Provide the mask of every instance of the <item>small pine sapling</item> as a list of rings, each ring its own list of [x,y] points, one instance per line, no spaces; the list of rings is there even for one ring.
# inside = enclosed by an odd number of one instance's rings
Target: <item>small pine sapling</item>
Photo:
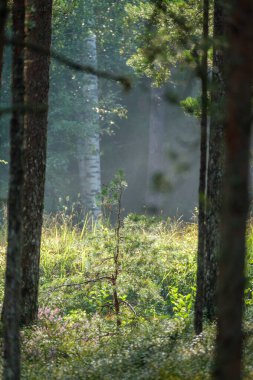
[[[102,203],[104,210],[109,209],[112,215],[114,212],[116,217],[115,224],[115,247],[113,259],[114,265],[114,270],[111,276],[111,281],[113,288],[113,301],[114,309],[116,317],[116,322],[118,328],[121,324],[120,311],[120,305],[123,301],[119,298],[118,291],[118,279],[121,268],[121,253],[120,246],[122,237],[121,236],[121,230],[123,226],[122,214],[123,210],[122,205],[122,197],[127,185],[123,171],[118,171],[113,179],[107,187],[102,190]]]

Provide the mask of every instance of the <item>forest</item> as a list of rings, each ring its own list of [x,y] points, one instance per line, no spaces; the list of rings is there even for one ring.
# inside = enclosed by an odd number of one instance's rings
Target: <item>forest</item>
[[[0,0],[0,375],[3,380],[85,379],[92,380],[253,380],[253,265],[252,167],[253,11],[253,0]]]

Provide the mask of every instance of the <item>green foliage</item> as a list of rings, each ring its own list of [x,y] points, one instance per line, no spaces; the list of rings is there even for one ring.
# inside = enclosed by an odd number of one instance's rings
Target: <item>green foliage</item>
[[[119,333],[116,328],[114,311],[111,305],[112,299],[111,284],[106,281],[87,282],[107,274],[114,268],[110,259],[113,255],[115,243],[115,231],[106,223],[99,222],[91,227],[88,222],[82,230],[71,227],[70,216],[62,214],[54,218],[46,218],[43,233],[41,265],[41,280],[39,318],[37,324],[22,331],[23,359],[22,378],[28,380],[53,379],[79,379],[84,377],[88,379],[120,379],[126,380],[137,379],[173,379],[203,380],[209,379],[214,344],[215,326],[205,326],[204,332],[196,338],[191,327],[196,265],[195,257],[197,238],[197,225],[180,222],[132,214],[125,218],[122,234],[121,246],[123,257],[118,287],[120,297],[133,306],[136,316],[126,304],[121,309],[122,326]],[[245,367],[244,378],[248,380],[252,378],[252,352],[253,346],[252,303],[247,302],[245,330]],[[250,224],[248,234],[248,287],[247,300],[251,301],[253,284],[252,262],[253,232]],[[1,239],[0,253],[0,296],[3,297],[5,239]]]
[[[117,207],[120,200],[119,199],[128,185],[127,184],[123,170],[119,170],[115,175],[111,182],[106,186],[103,187],[101,193],[101,202],[104,209],[109,208],[116,206]],[[116,212],[118,211],[120,210],[116,210]]]
[[[138,371],[149,363],[144,372],[152,377],[159,369],[158,363],[152,368],[155,363],[151,355],[159,356],[160,344],[168,349],[175,343],[168,336],[174,336],[186,326],[185,314],[181,319],[183,308],[179,311],[175,309],[176,296],[168,296],[168,289],[177,288],[179,297],[187,296],[189,288],[194,285],[195,273],[196,229],[194,225],[189,225],[131,214],[123,222],[120,237],[121,260],[117,286],[118,296],[122,301],[120,313],[121,323],[121,335],[117,333],[114,310],[112,306],[112,285],[104,278],[114,274],[115,230],[106,223],[99,222],[90,228],[88,223],[82,230],[72,227],[68,215],[61,214],[54,218],[45,218],[42,246],[39,324],[24,331],[23,336],[24,378],[45,378],[56,361],[59,365],[55,367],[51,378],[64,378],[64,372],[71,378],[78,378],[82,367],[80,359],[85,357],[85,370],[93,379],[97,370],[100,375],[96,378],[103,378],[102,373],[107,368],[105,374],[117,378],[116,369],[122,373],[123,365],[133,365],[133,372],[127,376],[138,376]],[[126,185],[121,172],[112,182],[111,187],[114,192],[120,186]],[[0,273],[3,285],[4,266],[2,264]],[[168,330],[168,334],[162,333],[161,323]],[[116,354],[115,358],[109,354],[110,350]],[[154,332],[150,326],[156,327]],[[155,340],[152,345],[150,339]],[[6,248],[2,246],[3,253]],[[149,348],[150,343],[154,348]],[[117,365],[116,360],[121,360]],[[143,352],[139,352],[142,346]]]
[[[188,97],[186,99],[180,102],[180,104],[184,110],[187,114],[192,115],[198,118],[200,118],[201,114],[201,102],[200,98],[196,98]]]
[[[74,298],[71,287],[69,288],[71,299],[68,309],[84,307],[90,314],[97,310],[104,311],[111,310],[112,294],[110,279],[114,271],[114,264],[113,260],[116,246],[115,231],[105,225],[94,226],[93,234],[81,231],[83,240],[77,244],[78,230],[70,230],[68,226],[68,218],[65,225],[50,227],[50,232],[55,231],[55,238],[47,237],[47,243],[55,253],[44,261],[42,256],[42,284],[44,288],[44,277],[52,278],[57,272],[62,284],[67,276],[72,272],[71,267],[75,268],[76,273],[71,279],[76,283],[83,282],[83,278],[99,280],[86,286],[85,296],[82,289],[76,287]],[[149,233],[156,233],[157,228],[161,234],[166,234],[166,225],[158,219],[131,215],[123,221],[125,223],[120,235],[120,247],[122,257],[120,261],[120,275],[118,280],[119,298],[132,305],[138,315],[148,318],[154,315],[161,315],[165,312],[172,313],[172,307],[168,299],[166,290],[169,284],[174,284],[173,275],[171,279],[168,266],[163,266],[163,262],[160,262],[160,250],[166,251],[167,247],[157,247],[155,240],[149,238]],[[117,192],[119,186],[125,185],[120,174],[111,184],[110,189]],[[126,303],[126,316],[132,324],[133,313]],[[192,282],[194,281],[195,271],[195,265],[192,257],[191,264]],[[79,263],[75,257],[78,245],[81,249]],[[68,290],[63,288],[58,289],[59,294],[68,294]],[[151,256],[147,257],[142,255],[142,252],[150,251]],[[142,218],[142,223],[133,221]],[[181,286],[180,290],[185,292],[185,287]],[[117,199],[112,199],[113,207]],[[138,229],[142,229],[140,237]],[[171,234],[176,231],[171,228]],[[147,228],[147,234],[142,231]],[[52,307],[57,306],[52,303]],[[169,224],[168,220],[167,229]]]
[[[94,129],[99,129],[100,134],[113,134],[120,119],[127,117],[127,111],[121,103],[121,88],[118,84],[111,81],[98,79],[99,105],[96,109],[87,110],[84,106],[88,96],[83,91],[84,84],[87,79],[84,74],[74,72],[52,60],[51,66],[50,97],[48,141],[46,207],[48,211],[57,211],[57,201],[59,197],[65,197],[69,194],[77,194],[80,190],[80,184],[78,174],[78,161],[80,153],[77,148],[78,141],[94,131]],[[130,70],[125,65],[126,58],[120,54],[121,47],[125,45],[123,23],[125,1],[102,1],[97,0],[92,2],[79,0],[55,0],[53,10],[53,30],[52,47],[57,51],[80,63],[87,64],[87,58],[85,41],[91,30],[97,37],[97,57],[98,69],[106,71],[123,73]],[[99,125],[94,126],[93,117],[97,112],[99,116]]]
[[[250,223],[248,229],[247,247],[246,276],[246,281],[245,298],[246,306],[247,304],[251,311],[253,308],[253,230],[252,223]]]
[[[170,301],[173,306],[173,310],[175,317],[177,317],[181,319],[189,319],[192,313],[193,306],[195,293],[195,288],[191,288],[189,293],[185,295],[179,293],[177,287],[171,287],[170,286],[168,295],[170,299]]]
[[[174,1],[159,2],[136,1],[132,4],[127,4],[126,9],[127,13],[126,24],[132,26],[137,47],[135,51],[128,60],[128,64],[136,70],[140,75],[144,74],[152,79],[154,83],[158,86],[169,80],[171,68],[180,65],[190,67],[196,69],[198,62],[198,56],[201,49],[201,13],[200,9],[201,5],[201,1],[191,1],[178,0]]]

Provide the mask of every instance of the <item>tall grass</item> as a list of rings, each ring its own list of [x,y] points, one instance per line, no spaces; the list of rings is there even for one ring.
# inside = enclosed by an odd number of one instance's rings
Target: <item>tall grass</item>
[[[215,326],[207,326],[200,337],[195,338],[192,329],[192,309],[195,286],[197,236],[197,226],[193,223],[185,223],[180,220],[162,220],[133,214],[125,218],[120,241],[121,260],[118,287],[119,295],[123,302],[121,312],[122,325],[119,332],[116,327],[114,311],[112,305],[112,284],[105,279],[113,273],[113,256],[115,248],[115,230],[107,221],[94,223],[88,217],[81,226],[75,226],[72,217],[61,213],[56,216],[45,217],[41,251],[41,276],[39,302],[40,307],[38,324],[24,330],[22,334],[23,346],[23,379],[30,379],[108,379],[209,379]],[[248,277],[246,294],[247,306],[245,331],[247,336],[245,351],[246,355],[245,379],[251,379],[253,375],[252,357],[253,343],[252,335],[253,327],[251,320],[252,313],[253,275],[252,267],[253,259],[253,230],[249,224],[248,235]],[[6,246],[6,234],[2,228],[0,235],[0,297],[3,295],[4,258]]]

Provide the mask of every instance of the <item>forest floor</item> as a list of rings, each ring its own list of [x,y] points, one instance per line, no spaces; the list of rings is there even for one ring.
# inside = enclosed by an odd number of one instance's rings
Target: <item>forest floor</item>
[[[119,247],[120,269],[116,287],[120,303],[120,318],[121,326],[117,328],[115,312],[113,305],[113,286],[110,279],[115,269],[113,259],[117,245],[114,229],[103,223],[80,229],[71,227],[71,218],[59,214],[56,218],[46,218],[42,244],[39,318],[36,324],[22,331],[22,378],[27,380],[62,379],[119,380],[166,379],[170,380],[183,379],[196,380],[209,379],[211,369],[215,330],[215,326],[205,326],[204,332],[198,337],[194,336],[192,326],[195,285],[197,234],[197,224],[171,220],[163,221],[156,218],[134,215],[128,215],[120,232],[120,243]],[[253,331],[252,312],[253,272],[251,268],[253,263],[253,230],[250,226],[248,237],[248,271],[246,297],[245,348],[245,379],[253,379]],[[4,254],[6,247],[4,230],[0,237],[0,303],[3,297],[4,281]]]

